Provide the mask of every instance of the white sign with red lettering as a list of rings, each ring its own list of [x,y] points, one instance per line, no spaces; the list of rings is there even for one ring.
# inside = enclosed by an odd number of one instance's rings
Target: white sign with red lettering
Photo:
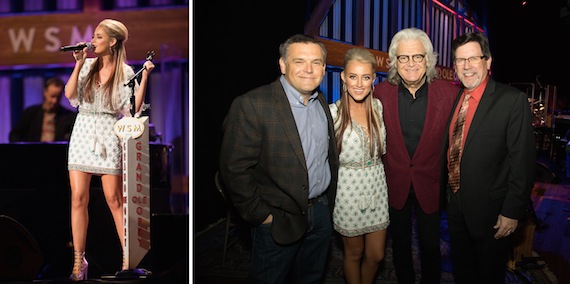
[[[115,131],[116,135],[122,138],[123,150],[123,201],[124,211],[123,211],[125,234],[125,245],[124,250],[125,256],[129,269],[135,269],[142,260],[151,247],[150,228],[150,162],[149,147],[148,116],[138,118],[126,117],[118,121],[115,125]]]

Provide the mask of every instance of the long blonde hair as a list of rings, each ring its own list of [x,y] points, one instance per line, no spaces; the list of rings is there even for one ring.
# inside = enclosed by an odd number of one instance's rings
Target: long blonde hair
[[[364,103],[365,105],[367,116],[367,127],[370,131],[369,132],[371,142],[369,146],[369,152],[372,159],[377,154],[379,158],[382,155],[384,147],[381,134],[382,120],[379,114],[373,104],[373,92],[374,86],[372,86],[370,93],[366,98]],[[340,98],[337,102],[339,113],[334,123],[335,127],[335,136],[339,153],[342,151],[342,139],[345,131],[352,122],[349,106],[349,95],[346,87],[346,83],[342,81],[342,92]],[[344,70],[350,62],[355,60],[362,63],[371,64],[372,70],[376,70],[377,61],[373,54],[368,50],[361,48],[352,48],[345,53],[344,60]]]
[[[105,19],[98,24],[97,28],[101,27],[109,37],[116,39],[116,44],[111,47],[111,56],[115,63],[115,68],[109,79],[105,84],[100,87],[103,89],[103,104],[107,106],[112,110],[117,110],[121,107],[120,104],[121,99],[119,89],[124,84],[126,80],[123,67],[127,60],[126,53],[125,44],[128,39],[128,30],[124,24],[116,20],[110,19]],[[94,99],[93,89],[99,84],[94,78],[98,78],[99,72],[102,63],[97,57],[88,75],[85,84],[84,100],[90,103],[92,103]]]

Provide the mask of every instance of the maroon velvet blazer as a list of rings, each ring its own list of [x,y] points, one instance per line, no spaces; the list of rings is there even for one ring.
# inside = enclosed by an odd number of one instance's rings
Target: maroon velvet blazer
[[[459,92],[459,88],[450,81],[437,79],[428,85],[428,105],[422,135],[414,155],[410,157],[405,145],[401,127],[398,109],[398,86],[393,85],[386,81],[380,83],[375,86],[374,96],[381,100],[383,107],[383,116],[387,133],[386,148],[387,152],[383,157],[388,188],[390,206],[396,209],[402,209],[408,197],[412,184],[418,202],[425,213],[434,213],[440,209],[440,163],[443,141],[448,121],[455,99]]]

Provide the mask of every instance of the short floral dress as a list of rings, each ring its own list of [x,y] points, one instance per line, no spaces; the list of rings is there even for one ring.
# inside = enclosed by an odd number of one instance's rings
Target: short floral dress
[[[342,146],[342,151],[339,156],[340,164],[338,178],[338,184],[335,205],[333,212],[333,221],[334,229],[342,235],[348,237],[358,236],[387,228],[389,224],[388,201],[387,186],[384,168],[381,158],[377,156],[371,158],[369,152],[369,142],[368,135],[359,124],[353,121],[344,132]],[[339,108],[337,103],[329,104],[334,122],[338,117]],[[378,99],[373,99],[373,106],[382,118],[382,105]],[[382,122],[381,135],[384,146],[386,138],[386,131]],[[385,146],[382,154],[387,152]],[[334,127],[339,127],[337,122]]]
[[[83,100],[83,85],[89,72],[95,61],[95,58],[87,58],[80,71],[78,79],[78,97],[70,100],[71,105],[78,108],[78,113],[75,121],[70,139],[68,153],[68,170],[75,170],[100,175],[106,174],[119,175],[122,173],[122,151],[121,142],[114,132],[114,125],[117,120],[124,116],[131,116],[130,111],[130,98],[132,94],[131,88],[123,83],[120,87],[120,95],[117,103],[119,111],[113,111],[107,106],[103,104],[102,95],[102,89],[98,88],[94,88],[94,100],[91,104]],[[124,72],[126,80],[130,79],[134,74],[133,68],[127,64],[123,63]],[[135,83],[135,92],[138,88],[138,83]]]

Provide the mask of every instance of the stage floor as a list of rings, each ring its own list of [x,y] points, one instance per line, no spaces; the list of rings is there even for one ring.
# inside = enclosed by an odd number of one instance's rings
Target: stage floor
[[[535,283],[540,284],[563,283],[570,283],[570,210],[570,184],[566,178],[552,183],[535,183],[531,199],[533,207],[536,213],[536,224],[532,238],[532,250],[531,255],[524,256],[511,272],[507,274],[506,283]],[[250,252],[248,238],[249,232],[247,226],[234,227],[230,234],[230,240],[235,242],[228,250],[225,264],[222,260],[225,225],[225,218],[218,223],[213,225],[208,229],[195,235],[193,242],[193,279],[195,284],[236,283],[245,283],[250,263]],[[325,283],[344,283],[342,271],[342,244],[339,238],[335,235],[332,243]],[[388,236],[385,259],[380,269],[377,280],[381,283],[397,283],[393,269],[390,237]],[[445,219],[442,219],[442,229],[441,248],[444,259],[441,283],[454,283],[449,263],[449,247],[445,232],[446,228]],[[418,253],[416,248],[413,253]]]

